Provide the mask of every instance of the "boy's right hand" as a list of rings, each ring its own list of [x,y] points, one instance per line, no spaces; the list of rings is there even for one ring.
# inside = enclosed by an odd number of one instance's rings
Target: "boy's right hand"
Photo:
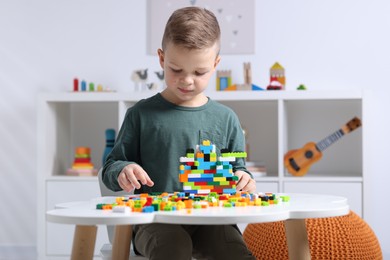
[[[134,191],[132,190],[137,189],[141,188],[141,186],[140,182],[144,185],[151,187],[155,184],[154,183],[147,174],[142,167],[137,164],[130,164],[123,168],[118,177],[118,183],[119,185],[124,191],[129,192]]]

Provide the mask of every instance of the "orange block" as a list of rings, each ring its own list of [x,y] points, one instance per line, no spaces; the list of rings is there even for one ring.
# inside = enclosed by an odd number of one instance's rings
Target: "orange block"
[[[180,182],[188,182],[188,174],[180,174],[179,177]]]
[[[167,203],[163,201],[163,202],[160,203],[160,210],[163,211]]]
[[[200,152],[197,152],[196,154],[196,158],[204,158],[204,154]]]
[[[188,200],[184,201],[185,205],[186,210],[187,209],[191,209],[193,206],[193,200]]]

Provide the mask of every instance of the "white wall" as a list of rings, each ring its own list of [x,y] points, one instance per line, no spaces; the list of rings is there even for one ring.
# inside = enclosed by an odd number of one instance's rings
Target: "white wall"
[[[146,1],[118,0],[114,1],[86,0],[53,1],[49,0],[0,0],[0,134],[1,138],[0,161],[2,168],[0,172],[0,196],[3,200],[0,215],[0,246],[34,246],[36,242],[36,95],[42,91],[59,92],[72,90],[72,80],[75,76],[108,86],[119,91],[130,91],[133,85],[129,78],[132,70],[142,68],[159,69],[156,56],[146,56]],[[236,82],[242,82],[242,62],[252,61],[253,82],[264,87],[268,82],[268,69],[276,60],[286,67],[288,89],[295,89],[301,82],[311,89],[366,89],[372,92],[373,100],[370,104],[370,118],[365,118],[373,130],[367,143],[368,155],[371,159],[368,168],[369,185],[366,190],[371,201],[367,206],[366,219],[379,237],[385,258],[390,258],[389,207],[385,206],[390,177],[388,173],[386,148],[390,147],[390,139],[388,135],[390,106],[388,99],[390,95],[390,85],[387,78],[390,72],[390,2],[385,0],[343,0],[312,1],[308,0],[284,1],[256,1],[256,54],[243,56],[224,55],[219,69],[234,69],[233,77]]]

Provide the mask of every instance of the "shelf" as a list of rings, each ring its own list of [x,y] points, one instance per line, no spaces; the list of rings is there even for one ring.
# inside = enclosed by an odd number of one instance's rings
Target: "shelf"
[[[239,101],[255,100],[286,100],[328,100],[351,99],[361,99],[363,94],[362,91],[357,90],[347,91],[342,90],[338,91],[312,91],[308,90],[302,91],[294,90],[292,91],[285,90],[281,91],[218,91],[210,92],[206,93],[209,97],[215,100],[222,101],[234,101],[241,100]]]
[[[358,90],[322,91],[315,91],[307,90],[303,91],[293,90],[285,90],[281,91],[209,91],[204,94],[217,101],[234,101],[265,100],[327,100],[331,99],[335,100],[340,99],[362,99],[363,92]],[[49,102],[75,102],[86,101],[93,102],[116,101],[138,101],[149,97],[159,92],[157,91],[143,91],[135,92],[137,91],[121,92],[90,92],[75,92],[45,93],[40,95],[40,98]]]
[[[328,176],[330,177],[320,176],[306,176],[304,177],[283,177],[283,181],[286,182],[341,182],[339,183],[346,182],[357,183],[361,183],[363,182],[363,178],[361,177],[342,177],[344,176],[338,177],[334,177]]]
[[[333,133],[355,116],[360,117],[364,123],[362,116],[366,114],[362,91],[300,91],[209,91],[205,94],[212,99],[218,101],[234,110],[247,134],[249,161],[262,161],[266,168],[267,176],[255,177],[258,192],[288,193],[293,192],[323,193],[347,197],[352,209],[363,217],[364,209],[364,169],[365,161],[363,147],[365,131],[359,129],[345,136],[324,151],[321,160],[313,164],[305,176],[295,177],[286,172],[283,163],[284,154],[289,150],[301,148],[308,142],[318,142]],[[153,96],[158,92],[145,91],[141,92],[85,92],[47,93],[39,96],[38,119],[38,162],[38,208],[38,250],[40,259],[47,259],[65,249],[61,246],[51,247],[49,255],[45,249],[50,241],[62,233],[55,229],[47,229],[44,212],[57,203],[81,197],[88,199],[99,194],[98,178],[94,176],[66,176],[65,172],[73,163],[75,146],[87,146],[91,148],[93,165],[98,169],[102,164],[101,160],[105,146],[105,130],[112,127],[118,133],[128,108],[140,100]]]
[[[47,178],[46,181],[73,181],[98,181],[98,177],[96,176],[65,176],[61,175],[63,176],[52,176]]]

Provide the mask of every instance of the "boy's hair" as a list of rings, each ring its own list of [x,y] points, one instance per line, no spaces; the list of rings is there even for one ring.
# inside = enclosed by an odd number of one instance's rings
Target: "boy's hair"
[[[176,45],[179,45],[189,49],[201,49],[210,47],[217,43],[218,48],[217,53],[219,52],[220,44],[220,36],[221,34],[219,25],[217,19],[213,13],[207,9],[196,7],[186,7],[174,11],[167,22],[162,40],[162,49],[164,50],[170,42]]]

